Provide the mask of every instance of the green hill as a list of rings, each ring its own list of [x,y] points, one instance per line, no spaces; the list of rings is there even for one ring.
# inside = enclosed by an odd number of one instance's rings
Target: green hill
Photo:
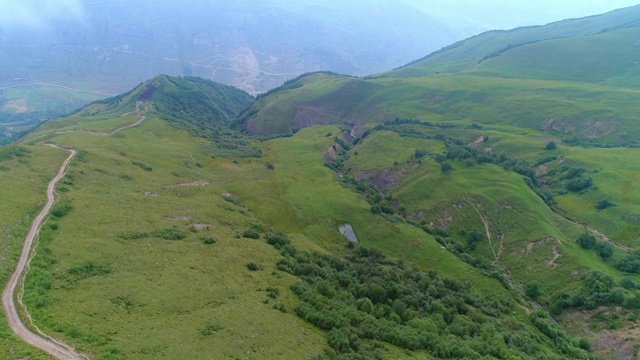
[[[583,18],[566,20],[542,26],[527,27],[504,31],[490,31],[453,44],[402,67],[384,74],[381,76],[400,77],[416,77],[444,73],[455,73],[471,69],[484,60],[500,56],[504,53],[523,46],[556,39],[574,39],[594,35],[611,33],[625,28],[635,28],[639,27],[640,6],[636,6],[617,10],[604,14]],[[623,50],[617,47],[616,52]],[[599,50],[592,48],[587,50]]]
[[[632,358],[640,343],[634,331],[640,310],[640,192],[637,187],[639,147],[633,60],[637,7],[599,16],[509,32],[484,34],[396,71],[365,79],[325,72],[305,74],[255,99],[240,91],[203,80],[160,76],[118,97],[94,103],[68,117],[47,122],[15,144],[0,148],[0,177],[3,199],[15,206],[0,209],[1,228],[7,240],[2,250],[5,279],[15,261],[22,235],[42,201],[44,187],[70,148],[79,151],[58,191],[58,206],[46,223],[25,285],[24,300],[37,327],[97,358],[199,358],[213,354],[228,358],[530,358],[541,359]],[[40,357],[6,336],[1,342],[10,358]],[[429,74],[437,56],[443,68],[459,65],[452,73]],[[349,225],[358,239],[357,245],[341,235]],[[609,53],[618,59],[603,67]],[[506,49],[513,38],[522,41]]]
[[[331,74],[313,74],[296,79],[257,102],[241,118],[245,129],[253,133],[270,134],[289,132],[314,123],[347,123],[380,122],[399,118],[416,118],[447,122],[456,121],[508,125],[544,131],[560,137],[567,143],[601,147],[614,146],[638,147],[638,123],[635,119],[634,100],[639,86],[637,56],[640,8],[636,6],[593,17],[564,21],[544,26],[485,33],[450,46],[410,65],[377,76],[362,79],[342,77]]]
[[[526,358],[586,358],[579,341],[554,324],[543,311],[534,312],[517,286],[513,287],[508,282],[552,279],[552,273],[502,275],[502,269],[469,252],[456,250],[462,232],[448,235],[445,226],[427,223],[393,208],[397,198],[405,207],[413,206],[403,193],[386,199],[365,182],[354,182],[346,171],[342,182],[335,177],[332,151],[345,159],[342,165],[367,171],[399,161],[417,176],[431,173],[434,167],[423,156],[424,166],[404,165],[404,158],[414,153],[414,148],[444,149],[441,141],[414,139],[388,141],[389,130],[373,133],[346,154],[340,154],[349,144],[326,133],[340,134],[340,128],[328,125],[299,130],[294,136],[261,141],[233,132],[218,134],[229,141],[242,141],[260,150],[260,157],[240,157],[215,146],[215,139],[196,137],[186,129],[178,129],[158,110],[161,87],[146,101],[147,90],[158,80],[166,86],[175,79],[160,77],[118,98],[92,105],[67,118],[48,122],[18,144],[5,147],[0,178],[12,184],[30,173],[41,181],[28,187],[14,186],[4,196],[17,207],[4,209],[1,216],[12,245],[4,249],[4,257],[15,260],[18,244],[30,217],[23,215],[38,209],[39,195],[53,166],[66,153],[45,144],[80,150],[58,191],[58,205],[41,232],[38,249],[25,284],[25,302],[38,328],[100,359],[198,357],[213,353],[226,357],[254,356],[262,358],[369,357],[413,358],[490,356]],[[578,234],[578,229],[550,212],[517,175],[495,174],[533,205],[510,202],[515,212],[535,208],[550,228],[534,235]],[[589,264],[572,255],[576,246],[568,242],[562,274]],[[542,285],[540,299],[547,299],[568,284],[563,281]],[[542,244],[533,250],[528,264],[535,267],[553,244]],[[350,223],[360,242],[354,246],[341,236],[339,226]],[[388,145],[383,158],[367,153],[370,140]],[[479,207],[491,186],[463,195]],[[11,340],[5,341],[10,358],[23,356],[26,352]],[[479,223],[467,205],[469,234]],[[487,240],[479,240],[478,253],[490,252]],[[507,246],[504,256],[520,249]],[[144,121],[135,127],[126,127],[142,117]],[[178,98],[191,94],[176,89]],[[384,211],[371,211],[378,204]],[[486,167],[476,167],[480,175]]]
[[[186,126],[186,122],[191,122],[195,127],[204,128],[214,125],[218,126],[227,124],[238,116],[240,112],[253,103],[253,97],[243,91],[233,87],[194,77],[175,77],[160,75],[151,80],[145,82],[128,92],[118,96],[97,101],[75,112],[72,116],[100,116],[107,117],[123,110],[134,110],[137,102],[144,103],[162,118],[177,125]]]
[[[590,269],[603,272],[616,281],[636,279],[633,264],[639,240],[640,193],[631,185],[636,181],[640,128],[636,118],[638,90],[637,53],[639,6],[593,17],[560,22],[547,26],[486,33],[459,43],[402,68],[369,78],[356,78],[327,73],[305,74],[260,98],[242,114],[235,126],[244,131],[268,135],[297,132],[304,127],[320,124],[336,124],[340,128],[335,145],[325,153],[326,164],[367,198],[373,212],[399,216],[436,234],[440,244],[491,276],[521,286],[535,282],[541,291],[539,299],[570,326],[576,321],[565,308],[591,309],[598,304],[624,302],[629,309],[621,314],[612,311],[584,320],[596,329],[601,318],[624,316],[633,313],[633,291],[615,300],[587,300],[579,284]],[[575,325],[574,332],[594,336],[595,347],[611,356],[607,342]],[[628,340],[618,354],[630,354],[635,340]],[[628,328],[631,323],[621,323],[612,327]]]
[[[53,11],[39,27],[20,17],[13,17],[13,25],[0,28],[0,45],[4,49],[0,71],[0,143],[21,135],[47,119],[62,116],[93,101],[127,91],[139,83],[160,74],[176,76],[196,76],[235,86],[252,94],[262,93],[301,73],[322,69],[357,75],[364,75],[389,70],[475,32],[471,29],[438,20],[430,13],[420,11],[403,1],[363,0],[335,3],[317,0],[298,2],[283,0],[195,1],[187,3],[164,3],[148,0],[136,1],[136,12],[131,12],[127,1],[96,2],[79,0],[72,6],[83,9],[77,12]],[[66,9],[70,5],[56,3],[56,9]]]

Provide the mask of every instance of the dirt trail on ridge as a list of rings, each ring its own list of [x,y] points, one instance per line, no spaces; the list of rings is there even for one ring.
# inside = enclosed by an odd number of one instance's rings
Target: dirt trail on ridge
[[[47,336],[36,328],[37,334],[28,329],[19,316],[14,294],[19,285],[22,289],[25,271],[28,267],[31,259],[30,257],[33,244],[40,230],[42,223],[50,211],[55,201],[54,191],[56,184],[65,176],[68,165],[78,152],[75,150],[68,150],[70,154],[60,168],[58,173],[49,183],[46,190],[47,200],[46,204],[34,220],[29,228],[20,257],[15,269],[8,282],[2,294],[2,301],[3,307],[8,324],[12,331],[30,345],[34,346],[59,359],[82,360],[87,358],[78,353],[71,347],[65,344]],[[26,307],[22,303],[21,291],[17,298],[17,302],[22,309],[26,312]]]
[[[70,152],[70,154],[63,163],[57,174],[48,184],[46,192],[47,200],[46,204],[31,224],[24,242],[20,257],[15,269],[5,287],[2,294],[2,305],[10,329],[25,342],[60,360],[85,360],[89,358],[79,353],[72,347],[45,334],[34,324],[22,299],[24,288],[24,279],[32,257],[32,250],[44,220],[49,214],[55,202],[55,186],[65,176],[69,164],[77,154],[77,150],[71,149],[63,149]],[[140,113],[139,102],[137,102],[135,114],[140,118],[134,123],[119,128],[110,133],[95,132],[84,130],[76,130],[61,132],[53,132],[57,134],[75,132],[82,132],[97,136],[110,136],[122,130],[136,126],[142,123],[146,117]],[[31,331],[21,319],[19,314],[18,305],[35,330]],[[58,149],[62,148],[52,144],[47,145]],[[18,294],[16,297],[16,289],[18,289]],[[128,113],[121,116],[130,115]]]

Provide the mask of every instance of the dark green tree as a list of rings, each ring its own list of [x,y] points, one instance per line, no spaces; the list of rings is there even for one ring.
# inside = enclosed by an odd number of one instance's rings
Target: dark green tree
[[[526,284],[525,289],[525,294],[529,297],[534,300],[536,300],[540,294],[539,286],[538,282],[534,280]]]

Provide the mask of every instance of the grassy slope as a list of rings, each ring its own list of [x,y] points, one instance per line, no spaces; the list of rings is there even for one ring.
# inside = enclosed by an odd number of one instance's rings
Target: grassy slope
[[[27,87],[6,88],[0,98],[0,143],[16,135],[32,129],[46,119],[66,114],[84,104],[104,98],[106,95],[79,92],[62,88],[36,85],[26,86]],[[85,88],[85,84],[78,87]]]
[[[628,161],[640,157],[640,151],[636,149],[594,149],[568,148],[567,157],[578,161],[597,172],[590,175],[599,188],[595,191],[591,191],[581,196],[570,194],[558,197],[558,202],[562,208],[604,233],[621,242],[634,247],[640,246],[640,189],[637,185],[639,178],[640,169],[635,161]],[[594,204],[603,199],[610,199],[616,206],[602,210],[596,210]]]
[[[494,165],[475,165],[470,167],[461,162],[454,162],[452,171],[444,174],[435,161],[427,159],[418,164],[409,161],[415,150],[429,150],[436,154],[442,151],[441,143],[436,141],[402,137],[382,131],[369,136],[362,143],[350,151],[359,155],[351,157],[346,166],[351,172],[393,169],[405,174],[390,192],[406,207],[406,212],[410,214],[422,213],[421,219],[445,228],[454,240],[466,245],[467,235],[473,228],[485,235],[485,227],[478,213],[471,204],[475,205],[489,223],[492,242],[491,247],[486,237],[476,251],[493,261],[498,257],[497,263],[505,267],[517,283],[523,284],[535,279],[540,282],[546,297],[575,286],[574,281],[568,281],[587,268],[600,270],[620,279],[620,274],[594,255],[579,248],[574,241],[582,230],[551,211],[523,182],[520,175],[506,171]],[[508,145],[508,139],[500,140],[491,132],[489,144],[498,149]],[[555,263],[547,264],[553,257],[552,248],[555,244],[561,256]],[[539,243],[535,242],[553,236],[557,241]],[[505,241],[500,241],[501,233]]]
[[[73,183],[63,197],[74,209],[59,221],[59,228],[43,246],[51,250],[51,257],[57,261],[48,269],[52,274],[52,290],[46,293],[46,305],[39,310],[31,307],[34,318],[48,331],[61,334],[84,351],[95,354],[99,358],[120,357],[153,358],[199,357],[213,350],[226,357],[239,357],[249,353],[275,358],[282,356],[309,357],[322,351],[325,342],[320,333],[302,322],[292,314],[284,314],[261,302],[267,299],[266,292],[257,290],[273,286],[285,290],[294,279],[284,274],[274,275],[277,252],[261,241],[234,237],[258,221],[247,209],[225,201],[221,194],[227,191],[225,168],[231,172],[237,166],[228,159],[213,160],[202,155],[201,142],[182,132],[177,132],[158,119],[150,119],[141,126],[127,131],[126,136],[115,138],[98,138],[79,133],[61,135],[54,141],[62,146],[70,146],[86,150],[86,162],[74,162],[71,168]],[[185,240],[173,241],[151,237],[127,240],[120,238],[123,234],[167,229],[174,228],[188,235]],[[113,273],[79,280],[69,273],[70,268],[88,263],[110,267]],[[250,272],[244,265],[251,261],[263,266],[262,271]],[[200,331],[210,325],[222,327],[212,335],[202,335]],[[276,302],[292,307],[292,297],[284,293]],[[148,172],[131,164],[132,159],[154,168]],[[207,186],[175,186],[193,181],[208,181]],[[205,224],[209,227],[192,233],[188,224]],[[216,244],[205,245],[199,238],[204,236],[216,239]],[[246,165],[254,169],[265,168],[260,162]]]
[[[461,74],[424,78],[367,80],[378,85],[367,92],[359,93],[355,108],[336,105],[342,101],[341,89],[347,84],[363,80],[345,79],[327,79],[318,74],[318,88],[315,82],[296,89],[275,92],[266,99],[258,101],[249,111],[259,111],[246,122],[246,128],[253,132],[270,135],[276,133],[290,132],[296,125],[300,109],[304,107],[312,108],[317,112],[334,113],[316,118],[320,123],[365,122],[379,122],[397,117],[414,118],[438,122],[455,122],[501,125],[539,130],[545,129],[554,135],[569,140],[603,145],[624,146],[639,146],[637,138],[640,128],[635,119],[634,99],[638,96],[638,89],[612,88],[576,82],[529,79],[511,79]],[[306,126],[315,124],[309,121]],[[335,92],[330,94],[331,86]]]
[[[604,14],[583,18],[566,20],[543,26],[538,26],[519,28],[507,31],[490,31],[462,41],[442,49],[412,63],[381,75],[387,77],[416,77],[441,73],[454,73],[466,70],[474,67],[485,58],[499,55],[511,48],[523,45],[551,39],[576,37],[592,35],[638,25],[638,15],[640,11],[640,6],[636,6],[617,10]]]
[[[362,80],[318,74],[301,78],[302,87],[277,91],[261,99],[249,110],[252,114],[245,128],[255,132],[276,133],[293,129],[300,108],[307,107],[322,110],[339,109],[334,116],[324,116],[323,121],[337,123],[374,123],[398,117],[465,126],[475,123],[483,125],[490,137],[499,140],[494,144],[496,152],[533,162],[550,154],[539,151],[548,140],[599,147],[608,146],[639,147],[640,128],[636,119],[637,67],[634,63],[638,29],[633,21],[639,8],[635,7],[601,16],[558,23],[545,27],[519,29],[502,33],[490,33],[476,37],[457,47],[407,67],[417,68],[433,60],[448,65],[446,56],[468,59],[480,58],[464,66],[465,72],[405,78],[410,73],[392,72],[382,77]],[[619,162],[631,165],[631,161],[614,159],[612,153],[629,155],[623,159],[635,158],[635,150],[615,150],[594,149],[584,152],[578,147],[563,147],[555,153],[591,172],[600,171],[590,176],[596,181],[596,189],[583,194],[571,194],[558,197],[558,206],[576,220],[591,223],[595,228],[619,242],[634,245],[637,241],[637,197],[632,187],[620,195],[620,181],[627,183],[633,179],[633,172],[617,172]],[[368,90],[354,92],[351,97],[357,97],[356,107],[335,106],[345,97],[342,90],[355,83]],[[595,211],[594,203],[609,196],[619,206],[602,211]],[[478,63],[483,58],[510,44],[529,41],[535,39],[558,38],[530,43],[500,52]],[[472,133],[444,131],[473,142]],[[366,86],[361,83],[371,83],[377,86]],[[559,160],[549,165],[558,166]]]
[[[322,155],[331,144],[331,139],[324,136],[328,130],[337,131],[332,127],[316,127],[303,130],[291,139],[282,139],[268,142],[266,146],[271,148],[273,154],[268,159],[277,165],[269,177],[273,179],[270,185],[266,180],[258,186],[248,185],[243,181],[235,186],[236,191],[262,220],[295,236],[306,237],[318,244],[322,244],[331,248],[344,242],[338,230],[338,226],[345,223],[350,223],[363,246],[373,246],[382,250],[390,256],[404,259],[420,265],[424,269],[435,268],[453,276],[467,279],[484,290],[500,294],[505,290],[497,286],[497,282],[476,275],[474,270],[440,247],[431,236],[406,224],[389,222],[370,212],[370,207],[363,198],[341,186],[329,169],[322,165]],[[256,174],[255,180],[263,179],[262,174]]]
[[[41,271],[52,273],[52,290],[45,294],[46,306],[34,312],[38,323],[101,357],[135,356],[152,358],[199,354],[212,348],[232,357],[260,348],[269,357],[320,353],[325,345],[322,333],[305,325],[291,314],[283,315],[264,303],[266,286],[288,287],[294,278],[271,274],[278,253],[261,242],[233,238],[254,223],[289,232],[298,248],[337,252],[342,241],[336,226],[351,223],[364,246],[380,247],[386,254],[471,281],[475,286],[499,294],[504,291],[495,281],[482,276],[441,247],[422,230],[372,214],[363,198],[342,187],[322,162],[322,155],[333,142],[326,132],[340,133],[336,126],[316,127],[299,131],[294,137],[264,142],[262,159],[212,159],[200,142],[181,132],[175,132],[155,118],[140,127],[127,130],[125,136],[98,138],[79,133],[48,137],[57,143],[86,150],[86,162],[74,162],[70,191],[63,195],[74,207],[43,245],[57,262]],[[616,118],[616,128],[594,133],[600,143],[633,145],[640,131],[632,120],[638,91],[577,82],[489,77],[490,72],[510,71],[500,56],[517,57],[552,42],[542,42],[513,49],[482,63],[474,73],[409,79],[385,78],[364,80],[317,73],[299,80],[303,86],[274,92],[258,100],[246,113],[245,129],[267,134],[289,132],[305,126],[337,122],[378,122],[398,116],[463,125],[482,123],[486,130],[452,129],[437,131],[470,142],[480,134],[489,135],[493,151],[532,161],[552,153],[599,173],[591,174],[598,188],[584,194],[558,196],[559,206],[573,217],[586,221],[617,241],[636,245],[638,195],[634,186],[637,170],[628,159],[637,157],[635,149],[583,149],[562,146],[549,154],[540,150],[549,139],[592,136],[578,126],[586,121]],[[350,169],[375,171],[396,166],[406,171],[393,194],[412,212],[424,211],[426,219],[434,222],[451,215],[449,227],[453,240],[463,244],[468,231],[485,227],[470,200],[489,221],[493,244],[483,240],[476,251],[490,259],[500,252],[499,264],[520,284],[534,279],[542,282],[543,301],[558,291],[572,290],[586,269],[600,269],[618,280],[622,275],[591,253],[578,248],[573,241],[582,230],[551,212],[517,176],[492,165],[467,167],[461,162],[453,162],[454,170],[444,175],[432,159],[417,166],[405,162],[417,147],[443,151],[438,142],[404,138],[377,132],[351,151]],[[189,235],[181,242],[152,237],[124,240],[120,235],[161,230],[172,227]],[[101,111],[94,129],[113,129],[124,122],[123,118],[112,119],[117,108],[97,104],[89,111]],[[77,280],[68,270],[89,262],[111,268],[113,273]],[[74,119],[42,126],[40,133],[85,126]],[[553,257],[553,242],[542,243],[527,252],[527,245],[551,235],[558,240],[556,267],[545,264]],[[595,213],[593,203],[603,196],[610,197],[618,206]],[[560,119],[560,129],[550,134],[539,130],[549,118]],[[518,77],[545,77],[558,69],[542,69]],[[226,191],[247,205],[246,209],[223,200]],[[612,35],[635,34],[632,29],[592,37],[598,42]],[[254,260],[265,269],[250,273],[243,264]],[[296,301],[284,292],[275,302],[292,306]],[[209,182],[203,187],[171,186],[196,180]],[[199,236],[214,236],[218,243],[205,247]],[[210,325],[222,327],[212,335],[204,336],[200,331]],[[190,233],[189,224],[209,224],[209,228]],[[154,168],[148,173],[130,162],[138,161]],[[617,85],[620,71],[607,79]],[[504,233],[502,253],[496,240]],[[165,336],[170,323],[175,336]],[[208,286],[213,292],[204,294],[201,289]],[[127,110],[133,110],[132,94]],[[113,322],[92,321],[103,317]],[[273,171],[264,165],[275,164]],[[244,343],[232,343],[240,337]]]
[[[7,281],[13,270],[20,253],[23,240],[29,225],[45,201],[45,191],[47,183],[58,171],[58,164],[62,164],[66,156],[65,152],[42,146],[29,147],[29,153],[19,157],[12,157],[0,159],[0,178],[3,185],[0,189],[0,196],[3,200],[3,205],[0,209],[0,236],[3,240],[0,244],[0,277],[3,283]],[[45,355],[20,342],[9,329],[2,313],[0,325],[0,353],[3,358],[12,359],[22,359],[26,357],[33,359],[45,359]],[[0,147],[0,154],[15,147]]]
[[[549,40],[521,46],[505,52],[499,56],[488,59],[473,68],[472,72],[485,73],[500,77],[509,77],[574,81],[637,88],[639,84],[638,79],[638,68],[635,64],[638,45],[636,42],[640,34],[640,28],[634,27],[606,33],[574,38]]]
[[[81,133],[60,134],[48,140],[61,145],[87,151],[72,165],[62,198],[74,207],[68,214],[57,220],[58,230],[45,229],[39,254],[30,279],[36,283],[42,274],[50,274],[51,289],[42,295],[28,285],[27,298],[36,322],[46,331],[61,336],[97,358],[153,358],[198,357],[211,352],[229,357],[252,356],[269,358],[313,356],[322,352],[326,343],[322,333],[301,321],[290,312],[284,314],[272,308],[272,304],[283,304],[291,310],[297,300],[286,290],[295,278],[280,272],[274,272],[278,253],[264,242],[236,237],[253,224],[290,233],[296,248],[338,253],[344,243],[336,227],[342,223],[352,224],[363,245],[379,247],[386,255],[403,259],[424,269],[437,269],[441,274],[465,279],[480,290],[507,297],[506,291],[495,280],[485,277],[444,249],[429,235],[419,229],[372,214],[364,198],[343,187],[323,164],[322,155],[333,141],[324,134],[340,132],[333,126],[304,129],[293,137],[266,141],[261,146],[265,157],[243,159],[211,158],[200,140],[171,128],[159,119],[151,117],[142,125],[114,137],[96,137]],[[380,166],[393,159],[401,160],[423,142],[409,138],[406,143],[380,139],[389,148],[385,160],[374,161],[371,166]],[[178,241],[160,239],[156,236],[133,238],[136,232],[151,232],[168,228],[179,230],[188,236]],[[111,270],[106,274],[78,274],[72,270],[87,265]],[[278,299],[263,303],[268,298],[264,289],[271,286],[281,289]],[[389,345],[388,357],[405,357],[404,353]],[[252,261],[263,267],[261,271],[251,272],[244,265]],[[225,201],[223,193],[229,193],[246,206]],[[204,236],[216,238],[216,244],[206,245],[199,239]],[[205,186],[178,186],[192,181],[207,181]],[[209,226],[194,232],[189,230],[190,224],[205,224]],[[153,169],[147,172],[131,162],[141,162]],[[109,120],[100,120],[95,124],[102,129],[109,126]],[[427,141],[434,150],[443,149],[437,142]],[[210,335],[203,335],[207,327],[218,329]],[[363,145],[361,159],[369,158]],[[520,191],[527,191],[516,178]],[[274,163],[273,171],[264,165]],[[123,119],[116,118],[112,127]]]
[[[298,78],[292,83],[261,97],[240,116],[238,127],[253,133],[268,135],[280,134],[293,132],[308,126],[335,123],[354,117],[365,120],[361,114],[371,96],[376,94],[380,87],[376,84],[355,78],[326,73],[315,73]]]

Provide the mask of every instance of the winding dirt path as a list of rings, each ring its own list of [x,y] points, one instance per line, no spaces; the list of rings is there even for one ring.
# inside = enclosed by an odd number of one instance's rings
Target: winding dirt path
[[[24,278],[29,267],[33,247],[44,220],[48,215],[55,202],[55,186],[65,175],[69,164],[77,154],[77,150],[71,149],[63,149],[71,153],[63,163],[57,174],[49,183],[46,190],[47,200],[46,204],[31,224],[17,265],[2,293],[2,303],[5,315],[9,326],[13,332],[27,343],[42,350],[55,358],[63,360],[85,360],[89,358],[77,352],[70,346],[45,334],[33,323],[26,307],[22,300]],[[136,114],[139,118],[136,122],[119,128],[109,133],[95,132],[83,130],[75,130],[59,133],[82,132],[97,136],[111,136],[118,132],[141,124],[146,118],[139,110],[140,102],[136,102]],[[18,304],[35,329],[35,333],[28,328],[20,317],[16,303]],[[58,149],[62,148],[52,144],[47,145]],[[16,297],[16,289],[21,286]]]
[[[77,154],[77,150],[68,150],[70,154],[63,163],[58,173],[49,183],[46,191],[47,201],[44,207],[33,221],[26,236],[24,244],[18,263],[5,288],[2,294],[2,302],[7,321],[12,331],[30,345],[34,346],[59,359],[80,360],[87,359],[78,353],[71,347],[48,336],[37,330],[37,334],[28,329],[19,316],[14,295],[17,287],[21,284],[24,277],[25,271],[29,264],[31,251],[36,238],[38,235],[43,221],[50,211],[55,201],[54,191],[57,183],[65,176],[68,165]],[[22,302],[21,296],[18,296],[18,303],[22,309],[26,312],[26,308]]]
[[[23,139],[18,143],[23,143],[27,141],[32,141],[46,136],[53,135],[58,135],[77,132],[81,132],[96,136],[102,136],[104,137],[111,136],[123,130],[140,125],[140,124],[146,120],[146,116],[141,113],[139,107],[141,103],[139,100],[136,104],[136,110],[125,114],[121,115],[121,117],[127,116],[133,113],[140,118],[135,122],[116,129],[109,133],[105,132],[99,132],[88,130],[83,129],[79,129],[63,131],[55,131],[41,135],[36,137]]]
[[[103,95],[110,96],[116,96],[117,94],[100,91],[84,90],[80,89],[72,88],[65,86],[56,84],[40,83],[28,83],[30,84],[13,85],[2,87],[0,89],[5,89],[36,86],[49,87],[60,88],[76,93],[80,92],[81,93],[87,93]]]

